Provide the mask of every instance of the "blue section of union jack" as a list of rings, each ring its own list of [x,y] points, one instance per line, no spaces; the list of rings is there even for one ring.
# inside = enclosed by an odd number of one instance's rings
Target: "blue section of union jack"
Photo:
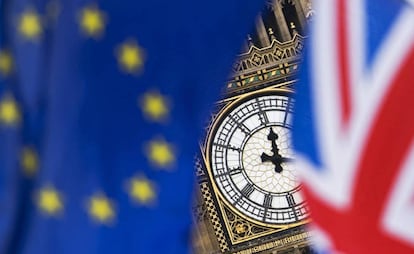
[[[298,87],[296,114],[294,121],[294,144],[298,154],[297,164],[302,173],[304,192],[313,213],[313,223],[320,244],[336,253],[414,253],[414,119],[411,112],[414,107],[414,71],[414,14],[413,1],[333,0],[318,0],[314,2],[315,15],[310,26],[310,36],[300,83]]]

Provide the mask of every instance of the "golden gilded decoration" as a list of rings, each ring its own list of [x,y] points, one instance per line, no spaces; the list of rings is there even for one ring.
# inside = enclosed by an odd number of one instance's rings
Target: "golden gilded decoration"
[[[247,225],[243,224],[244,223],[240,223],[236,225],[235,228],[235,232],[238,234],[242,234],[246,232],[248,230]]]
[[[210,188],[206,182],[201,182],[200,187],[201,193],[205,203],[206,209],[214,231],[215,236],[217,240],[220,250],[223,252],[229,251],[229,245],[226,239],[226,235],[224,231],[225,227],[222,222],[219,216],[219,214],[216,206],[215,205],[213,198],[214,193],[210,192]]]
[[[227,93],[239,93],[251,88],[256,88],[260,86],[264,87],[275,82],[288,78],[297,72],[300,61],[300,56],[303,49],[303,45],[304,37],[298,34],[296,34],[292,40],[284,43],[274,40],[270,46],[265,48],[260,48],[252,47],[250,51],[247,53],[240,55],[239,59],[233,64],[232,77],[227,83]]]
[[[220,201],[220,206],[223,213],[224,219],[226,220],[226,224],[229,231],[229,235],[232,243],[236,244],[247,241],[264,236],[286,229],[286,227],[272,228],[267,227],[264,225],[258,225],[237,214],[231,209],[227,207]]]

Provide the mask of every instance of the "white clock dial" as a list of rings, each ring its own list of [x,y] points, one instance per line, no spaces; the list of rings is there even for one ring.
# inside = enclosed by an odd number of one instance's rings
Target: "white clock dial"
[[[300,187],[297,182],[295,169],[292,162],[293,158],[290,142],[290,128],[292,113],[293,99],[284,95],[264,95],[232,104],[223,116],[218,120],[211,139],[210,150],[211,173],[215,183],[226,202],[243,215],[256,221],[277,225],[294,223],[306,218],[308,212],[299,192]]]
[[[270,154],[272,149],[271,143],[267,138],[270,128],[280,136],[277,142],[279,150],[279,154],[284,158],[289,158],[293,159],[293,155],[290,148],[290,137],[288,129],[277,126],[273,126],[269,127],[265,127],[252,134],[247,140],[244,146],[242,154],[242,166],[245,171],[248,178],[258,187],[268,192],[274,192],[278,193],[287,192],[297,187],[296,172],[293,167],[292,163],[287,162],[285,163],[281,163],[283,170],[279,173],[275,171],[275,165],[270,161],[262,161],[261,156],[263,153]]]

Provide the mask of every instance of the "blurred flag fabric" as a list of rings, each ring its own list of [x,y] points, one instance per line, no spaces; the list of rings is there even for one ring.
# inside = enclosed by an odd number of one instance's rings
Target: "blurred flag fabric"
[[[193,186],[193,160],[204,122],[208,117],[208,110],[217,96],[245,35],[250,29],[264,1],[239,0],[179,1],[138,1],[0,0],[0,253],[184,253],[188,252],[191,217],[190,208]]]
[[[296,108],[293,136],[306,197],[312,212],[312,218],[319,246],[331,253],[414,253],[414,119],[412,111],[414,106],[414,7],[409,2],[397,0],[314,0],[313,5],[315,13],[310,25],[309,37],[301,79],[297,87]]]

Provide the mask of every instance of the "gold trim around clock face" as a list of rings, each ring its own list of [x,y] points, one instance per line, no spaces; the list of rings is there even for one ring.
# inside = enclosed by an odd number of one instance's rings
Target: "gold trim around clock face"
[[[220,200],[227,207],[233,212],[242,218],[257,225],[275,229],[277,231],[305,224],[309,221],[307,218],[290,223],[279,223],[281,224],[263,222],[248,216],[243,213],[231,204],[218,187],[213,174],[211,165],[212,147],[213,140],[222,121],[239,105],[251,99],[269,95],[283,96],[290,97],[293,93],[291,89],[281,88],[269,87],[264,89],[237,96],[226,100],[227,104],[218,112],[209,130],[206,143],[204,148],[205,156],[203,155],[207,171],[214,191]],[[220,204],[220,208],[223,213],[223,209]],[[226,221],[226,225],[228,228],[228,224]]]

